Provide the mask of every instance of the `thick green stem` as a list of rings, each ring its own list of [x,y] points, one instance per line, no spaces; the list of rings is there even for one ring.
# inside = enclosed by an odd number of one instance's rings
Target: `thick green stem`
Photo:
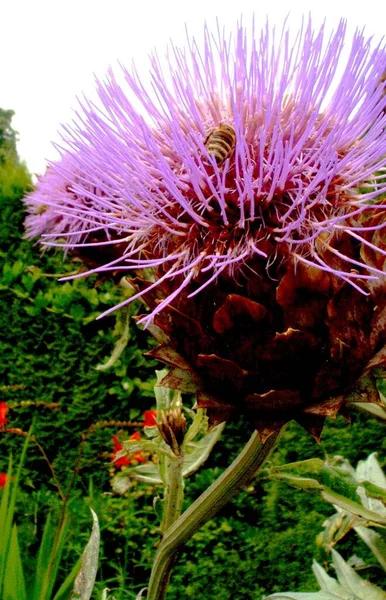
[[[184,460],[184,455],[173,458],[167,459],[167,464],[166,469],[168,482],[165,493],[161,530],[162,534],[166,533],[172,524],[177,520],[181,513],[183,501],[183,497],[184,481],[182,471]]]
[[[187,542],[197,530],[209,520],[234,496],[253,480],[256,474],[276,445],[281,434],[282,430],[271,435],[265,443],[261,443],[259,434],[255,431],[240,454],[228,468],[167,530],[160,544],[155,557],[147,594],[147,600],[163,600],[165,597],[171,569],[175,555],[180,545]]]

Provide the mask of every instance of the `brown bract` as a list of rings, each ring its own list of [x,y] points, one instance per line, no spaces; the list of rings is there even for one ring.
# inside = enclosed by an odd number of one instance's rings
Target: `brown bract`
[[[192,298],[187,297],[196,288],[194,284],[182,291],[176,299],[155,316],[149,329],[161,344],[149,354],[171,367],[163,384],[197,396],[197,406],[206,408],[212,425],[244,413],[264,438],[290,420],[295,419],[317,438],[320,434],[326,416],[333,416],[342,408],[345,396],[351,391],[372,360],[375,366],[382,366],[386,363],[383,347],[386,335],[386,282],[379,279],[378,286],[369,286],[370,293],[363,294],[344,281],[324,271],[297,263],[288,257],[267,273],[264,261],[247,263],[237,276],[223,274],[211,285]],[[179,283],[172,279],[143,294],[146,303],[152,311]],[[329,247],[344,249],[345,255],[357,259],[367,253],[358,242],[343,238],[329,242]],[[145,290],[150,284],[140,278],[131,281],[138,290]]]

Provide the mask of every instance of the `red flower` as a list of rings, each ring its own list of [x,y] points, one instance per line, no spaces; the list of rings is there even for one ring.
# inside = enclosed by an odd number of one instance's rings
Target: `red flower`
[[[140,441],[141,439],[141,435],[139,431],[137,431],[131,435],[128,439],[131,440]]]
[[[144,421],[144,427],[152,427],[156,425],[157,419],[157,411],[155,410],[148,410],[143,413]]]
[[[117,453],[122,450],[123,450],[123,446],[120,442],[116,436],[113,436],[114,449],[113,450],[113,459],[112,459],[115,464],[116,467],[120,467],[125,466],[130,464],[129,460],[127,456],[116,458]]]
[[[6,402],[0,402],[0,427],[2,427],[7,424],[7,420],[6,416],[8,411],[8,407]]]
[[[2,488],[6,485],[7,479],[7,474],[5,473],[0,473],[0,488]]]
[[[117,453],[124,449],[123,445],[122,445],[117,436],[113,436],[112,440],[114,444],[113,453],[113,461],[117,467],[127,466],[138,463],[142,463],[146,462],[146,459],[141,451],[138,451],[129,456],[124,456],[116,458]],[[129,436],[129,440],[134,440],[138,441],[142,438],[138,431]]]

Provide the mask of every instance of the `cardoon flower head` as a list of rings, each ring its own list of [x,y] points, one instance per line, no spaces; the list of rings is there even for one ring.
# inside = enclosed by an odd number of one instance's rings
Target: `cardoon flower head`
[[[131,277],[137,292],[129,301],[141,295],[151,310],[143,319],[163,344],[153,354],[171,366],[168,383],[196,393],[200,406],[206,406],[213,421],[223,420],[239,410],[249,413],[254,423],[265,435],[290,418],[296,418],[316,432],[321,415],[335,411],[342,397],[384,343],[385,245],[384,241],[386,176],[385,47],[374,47],[359,31],[347,42],[344,21],[331,36],[313,30],[310,20],[293,40],[285,27],[278,39],[268,24],[260,34],[239,26],[233,39],[220,32],[213,37],[206,28],[203,47],[190,39],[187,49],[172,48],[164,62],[153,56],[150,85],[146,87],[135,70],[123,72],[129,92],[128,96],[110,71],[106,82],[97,84],[102,107],[85,100],[72,126],[65,130],[61,162],[53,165],[28,200],[27,235],[41,235],[43,243],[76,251],[95,272],[111,272]],[[348,51],[343,59],[344,42]]]

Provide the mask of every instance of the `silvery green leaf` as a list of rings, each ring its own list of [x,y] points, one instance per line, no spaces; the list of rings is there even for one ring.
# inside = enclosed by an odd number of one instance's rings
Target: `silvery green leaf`
[[[342,587],[342,588],[351,592],[351,596],[349,596],[349,600],[386,600],[386,593],[377,586],[361,578],[343,559],[338,552],[333,549],[331,551],[334,565],[339,583]]]
[[[290,485],[298,489],[306,490],[309,489],[318,489],[322,491],[323,487],[316,479],[292,475],[289,473],[270,473],[270,478],[272,479],[281,481]]]
[[[144,433],[145,434],[147,438],[152,439],[157,443],[161,440],[161,436],[158,427],[155,425],[150,427],[146,425],[143,429]]]
[[[119,494],[123,494],[129,490],[132,486],[132,479],[128,476],[126,474],[120,473],[113,478],[112,483],[112,488],[114,492]]]
[[[353,528],[356,532],[367,545],[370,549],[375,557],[379,562],[386,571],[386,540],[384,536],[377,532],[373,530],[362,526],[358,526]]]
[[[108,596],[108,592],[111,591],[107,588],[105,588],[102,592],[101,600],[116,600],[114,596]]]
[[[163,482],[160,475],[160,465],[152,462],[153,461],[148,461],[148,462],[131,467],[125,468],[125,470],[120,472],[115,475],[112,481],[112,486],[114,493],[123,494],[131,488],[133,480],[140,481],[154,485],[161,485]]]
[[[291,592],[277,593],[266,597],[265,600],[386,600],[386,593],[376,586],[362,579],[342,558],[335,550],[332,550],[333,560],[334,565],[337,575],[338,581],[327,574],[325,570],[314,560],[313,569],[314,573],[321,588],[321,591],[313,593],[295,593]]]
[[[136,599],[134,600],[142,600],[146,597],[143,594],[146,592],[147,588],[147,587],[143,588],[142,588],[136,597]]]
[[[98,565],[100,534],[98,519],[96,513],[90,508],[93,519],[93,525],[90,537],[83,554],[80,570],[75,580],[73,589],[70,600],[90,600],[94,586]]]
[[[129,472],[131,476],[135,479],[146,483],[159,485],[163,483],[160,474],[160,470],[159,465],[150,461],[148,462],[131,468]]]
[[[386,398],[384,394],[378,389],[378,391],[381,403],[386,407]]]
[[[166,344],[170,341],[168,337],[162,329],[152,323],[151,323],[147,326],[147,330],[156,341],[160,344]],[[166,375],[166,370],[165,373]]]
[[[377,498],[372,497],[371,491],[376,493],[377,485],[374,489],[374,484],[368,484],[364,485],[358,486],[357,491],[359,497],[364,507],[371,511],[376,513],[385,519],[386,519],[386,506],[382,501]],[[382,488],[380,488],[381,493],[384,498],[386,495],[386,490],[382,490]]]
[[[376,417],[386,422],[386,409],[379,405],[374,403],[360,402],[351,402],[350,407],[356,408],[363,412],[367,412]]]
[[[327,592],[331,594],[337,598],[342,598],[346,600],[354,600],[350,592],[341,587],[341,585],[332,577],[315,561],[313,561],[312,569],[317,580],[323,592]]]
[[[168,373],[168,369],[164,369],[161,371],[156,371],[157,381],[154,391],[156,399],[157,409],[158,413],[160,414],[167,411],[173,407],[182,405],[181,393],[180,392],[164,386],[160,385],[160,382],[165,378]]]
[[[291,475],[296,469],[296,473],[304,471],[306,475],[313,473],[318,474],[323,467],[325,463],[322,459],[315,458],[305,460],[291,463],[289,463],[270,469],[274,475],[289,472]]]
[[[361,484],[361,488],[362,486],[365,490],[368,497],[369,496],[378,500],[381,500],[384,505],[386,505],[386,488],[380,487],[370,482],[366,481],[362,481]]]
[[[224,428],[225,423],[218,425],[196,442],[191,442],[186,446],[182,472],[184,477],[188,477],[196,471],[207,459],[214,445],[218,440]]]
[[[264,600],[328,600],[355,600],[351,597],[347,598],[347,596],[338,596],[334,594],[327,592],[320,591],[318,592],[310,593],[306,593],[302,592],[298,593],[289,592],[272,594],[272,595],[264,597]]]
[[[325,487],[321,493],[322,497],[328,502],[343,509],[344,511],[349,512],[362,518],[372,523],[380,525],[386,525],[386,517],[374,511],[369,510],[360,503],[356,502]]]
[[[204,426],[207,431],[208,424],[208,420],[203,410],[199,408],[194,416],[193,421],[186,433],[184,440],[184,445],[188,444],[199,434]]]
[[[337,512],[326,520],[323,524],[324,529],[318,536],[318,540],[321,545],[328,546],[333,545],[341,539],[352,529],[354,525],[358,523],[358,519],[357,516],[346,512],[337,507]]]
[[[354,554],[350,556],[351,557],[347,560],[347,564],[358,572],[359,571],[365,569],[367,569],[369,566],[364,560],[355,554]]]
[[[356,471],[357,477],[359,481],[367,481],[372,483],[386,490],[386,477],[382,470],[376,457],[378,453],[374,453],[370,454],[366,460],[359,461]]]
[[[152,454],[160,450],[159,445],[152,441],[144,439],[136,440],[132,440],[128,439],[128,440],[123,441],[122,446],[123,444],[124,449],[116,453],[116,457],[124,456],[129,453],[140,452],[147,452]]]
[[[312,459],[271,469],[269,472],[271,479],[280,480],[300,489],[319,489],[323,498],[328,502],[347,512],[358,516],[372,523],[384,526],[386,522],[386,509],[377,498],[369,501],[365,493],[364,487],[358,479],[358,474],[347,461],[338,458],[333,462],[329,461],[325,462],[319,459]],[[361,466],[360,473],[367,475],[382,482],[383,474],[378,467],[374,456],[369,463]]]

